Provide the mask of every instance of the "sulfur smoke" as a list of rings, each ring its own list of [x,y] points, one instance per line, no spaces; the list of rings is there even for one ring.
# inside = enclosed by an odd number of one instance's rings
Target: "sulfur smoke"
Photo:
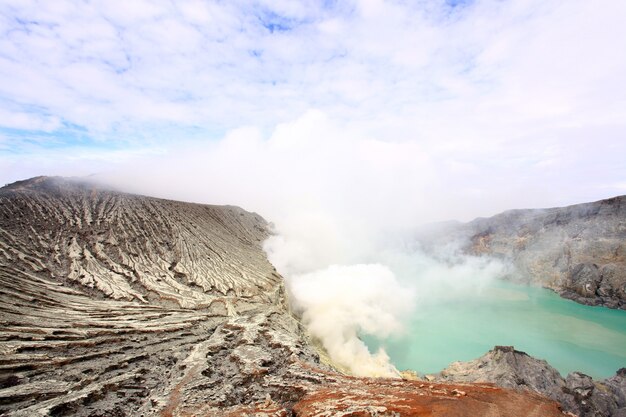
[[[453,180],[445,178],[450,172],[440,172],[441,161],[417,142],[371,138],[358,124],[340,124],[320,111],[309,111],[297,120],[277,126],[268,138],[256,128],[235,129],[219,141],[193,146],[183,146],[160,157],[147,157],[105,176],[104,180],[124,190],[186,201],[232,204],[257,212],[274,224],[274,234],[263,244],[269,259],[285,279],[293,309],[301,315],[311,334],[321,342],[333,361],[356,375],[393,377],[399,375],[384,351],[369,352],[361,337],[367,335],[382,339],[392,335],[401,336],[408,316],[418,313],[421,304],[457,294],[469,295],[503,270],[497,263],[460,256],[447,249],[428,256],[416,245],[411,231],[421,223],[458,217],[465,209],[457,204],[450,204],[452,188],[441,186]]]
[[[320,339],[332,359],[339,364],[347,368],[355,375],[389,377],[397,376],[398,372],[391,364],[387,355],[382,349],[372,355],[359,337],[360,333],[385,338],[393,334],[401,334],[402,326],[399,317],[409,311],[411,306],[411,295],[405,292],[390,269],[380,264],[359,264],[344,266],[334,265],[322,270],[290,277],[288,286],[298,308],[302,311],[304,322],[313,336]]]
[[[285,278],[293,309],[300,314],[311,335],[320,341],[334,363],[358,376],[396,377],[400,374],[382,347],[376,352],[369,351],[361,336],[370,336],[383,340],[391,336],[401,337],[405,331],[404,323],[410,315],[419,313],[419,306],[456,297],[467,297],[480,291],[493,279],[507,272],[505,266],[494,259],[473,257],[460,254],[457,246],[438,247],[436,254],[426,254],[415,241],[415,237],[409,232],[393,238],[383,238],[381,234],[364,234],[364,229],[355,229],[348,232],[345,225],[332,227],[332,223],[320,214],[298,216],[278,226],[276,233],[263,244],[270,260]],[[355,240],[344,239],[346,233]]]

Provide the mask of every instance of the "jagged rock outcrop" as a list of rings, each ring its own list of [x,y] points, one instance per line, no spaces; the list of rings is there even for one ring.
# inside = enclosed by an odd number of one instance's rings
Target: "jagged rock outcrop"
[[[620,417],[626,415],[626,369],[622,368],[613,377],[600,381],[594,381],[591,377],[579,372],[573,372],[564,378],[544,360],[535,359],[523,352],[517,351],[512,346],[497,346],[479,359],[467,362],[455,362],[436,376],[436,380],[450,382],[490,382],[502,387],[533,391],[544,395],[560,403],[565,410],[581,417]]]
[[[389,416],[393,415],[468,416],[561,416],[556,403],[541,396],[478,384],[425,384],[419,381],[381,380],[348,377],[319,362],[319,355],[298,320],[287,310],[283,283],[261,249],[261,241],[268,236],[267,224],[261,217],[238,208],[182,203],[114,192],[77,180],[40,177],[0,188],[0,414],[23,417],[76,415],[93,417],[146,416]]]
[[[479,218],[465,224],[447,223],[431,227],[422,238],[432,248],[455,241],[461,242],[464,252],[475,255],[487,255],[510,261],[516,269],[509,278],[519,281],[543,286],[554,290],[562,296],[584,304],[626,309],[626,195],[599,201],[559,208],[507,211],[489,218]]]

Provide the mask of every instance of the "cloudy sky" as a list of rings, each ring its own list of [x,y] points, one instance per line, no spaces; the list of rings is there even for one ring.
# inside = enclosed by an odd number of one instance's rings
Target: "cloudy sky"
[[[626,193],[626,4],[621,0],[465,0],[380,1],[376,0],[262,1],[62,1],[3,0],[0,4],[0,180],[2,184],[37,175],[102,175],[129,189],[166,197],[205,202],[238,204],[272,217],[280,207],[304,206],[329,207],[344,214],[364,211],[364,220],[393,212],[401,222],[416,216],[426,220],[466,219],[516,207],[544,207],[593,200]]]

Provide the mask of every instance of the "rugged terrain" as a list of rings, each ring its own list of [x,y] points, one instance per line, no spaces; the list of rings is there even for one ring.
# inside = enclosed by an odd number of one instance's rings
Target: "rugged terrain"
[[[40,177],[8,185],[0,190],[0,414],[12,416],[240,416],[529,416],[546,417],[562,415],[557,403],[535,393],[504,389],[490,384],[452,383],[347,377],[320,362],[320,355],[295,316],[287,310],[283,282],[261,250],[261,242],[268,236],[267,223],[259,216],[235,207],[182,203],[114,192],[77,180]]]
[[[507,211],[489,218],[479,218],[468,223],[447,223],[431,229],[419,236],[431,250],[441,245],[452,242],[460,243],[464,252],[475,255],[488,255],[505,260],[514,266],[510,279],[550,288],[566,298],[572,299],[580,303],[626,309],[626,195],[599,201],[559,208],[520,210]]]
[[[601,381],[594,381],[591,377],[576,371],[564,378],[545,361],[536,359],[509,346],[498,346],[474,361],[454,363],[437,375],[436,380],[442,382],[490,382],[502,387],[518,389],[541,393],[562,404],[564,409],[581,417],[626,417],[626,368],[619,369],[614,376]]]

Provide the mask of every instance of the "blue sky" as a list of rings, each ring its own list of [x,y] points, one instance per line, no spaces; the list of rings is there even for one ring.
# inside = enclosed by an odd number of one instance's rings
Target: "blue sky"
[[[469,218],[513,207],[561,205],[626,193],[626,54],[626,3],[618,0],[510,1],[275,1],[53,1],[7,0],[0,5],[0,183],[43,174],[108,176],[134,190],[197,201],[238,204],[270,213],[276,206],[318,205],[350,211],[367,203],[373,191],[403,207],[402,220],[415,216],[426,219]],[[372,218],[389,208],[383,204],[369,204]],[[277,172],[267,166],[280,166],[291,173]],[[424,200],[435,208],[422,210]],[[283,190],[277,194],[257,191]]]

